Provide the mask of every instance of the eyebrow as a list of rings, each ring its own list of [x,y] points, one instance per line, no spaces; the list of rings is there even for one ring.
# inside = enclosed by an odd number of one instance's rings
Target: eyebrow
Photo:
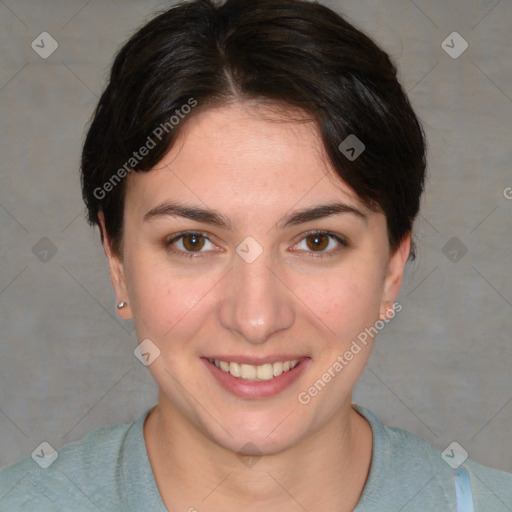
[[[213,225],[227,229],[232,230],[232,224],[230,220],[216,210],[186,205],[178,203],[164,203],[146,212],[144,216],[144,222],[160,217],[171,216],[179,216],[199,222]],[[362,211],[354,206],[344,203],[338,202],[315,206],[296,211],[280,219],[276,224],[278,228],[283,229],[289,226],[297,225],[311,221],[320,219],[339,214],[352,214],[367,222],[367,215]]]

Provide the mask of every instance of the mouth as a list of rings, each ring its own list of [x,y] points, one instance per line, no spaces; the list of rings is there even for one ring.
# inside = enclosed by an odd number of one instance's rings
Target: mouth
[[[299,358],[290,360],[278,361],[271,363],[267,362],[260,365],[247,364],[211,358],[208,361],[224,372],[236,378],[254,382],[271,380],[295,368],[304,358]]]
[[[266,361],[244,358],[232,357],[237,361],[228,361],[226,356],[202,357],[202,361],[220,386],[225,390],[232,394],[242,398],[257,399],[269,398],[280,393],[291,386],[306,370],[311,362],[311,358],[292,356],[274,357]],[[250,364],[251,362],[260,364]]]

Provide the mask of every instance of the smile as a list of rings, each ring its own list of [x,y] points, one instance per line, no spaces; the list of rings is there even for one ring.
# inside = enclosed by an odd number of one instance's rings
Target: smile
[[[283,354],[282,360],[279,356],[265,359],[255,360],[257,358],[246,358],[245,362],[239,362],[245,357],[237,357],[238,362],[226,361],[227,356],[201,357],[202,361],[216,382],[226,391],[236,396],[248,399],[260,399],[269,398],[280,394],[292,385],[307,369],[311,363],[311,357],[290,358]],[[252,362],[262,364],[248,364]]]
[[[240,364],[236,362],[230,362],[213,359],[209,359],[210,363],[215,364],[216,367],[227,373],[230,373],[233,377],[243,379],[249,381],[267,381],[279,376],[283,373],[292,369],[299,364],[300,360],[298,359],[283,361],[279,361],[272,363],[267,363],[260,365]]]

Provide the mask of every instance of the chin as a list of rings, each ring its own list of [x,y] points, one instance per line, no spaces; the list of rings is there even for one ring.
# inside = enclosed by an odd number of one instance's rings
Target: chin
[[[291,408],[287,414],[280,412],[277,421],[275,411],[265,413],[261,411],[252,415],[252,419],[248,417],[243,419],[224,416],[221,428],[217,423],[210,424],[208,436],[219,445],[235,453],[249,456],[270,455],[284,451],[294,446],[300,442],[306,430],[301,434],[299,425],[290,423],[291,418],[297,414]]]

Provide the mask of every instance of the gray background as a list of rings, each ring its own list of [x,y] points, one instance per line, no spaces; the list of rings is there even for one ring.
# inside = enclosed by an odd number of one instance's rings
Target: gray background
[[[355,0],[325,2],[372,36],[398,63],[401,80],[428,134],[430,178],[416,230],[420,259],[408,267],[400,299],[404,309],[378,338],[371,360],[356,388],[353,401],[372,409],[384,423],[408,429],[443,449],[454,440],[461,444],[475,461],[512,472],[512,443],[509,435],[512,416],[512,320],[511,233],[512,201],[504,196],[512,185],[511,158],[512,124],[512,1],[387,0],[383,2]],[[132,324],[117,317],[107,266],[97,232],[86,225],[79,183],[79,158],[85,127],[103,87],[114,52],[155,10],[171,4],[162,1],[0,0],[0,325],[0,467],[29,454],[44,439],[57,449],[102,425],[133,422],[157,401],[157,388],[147,370],[132,354],[137,343]],[[30,45],[42,31],[48,31],[60,46],[51,56],[43,60]],[[440,45],[455,30],[470,44],[467,50],[455,60]],[[443,249],[452,236],[459,239]]]

